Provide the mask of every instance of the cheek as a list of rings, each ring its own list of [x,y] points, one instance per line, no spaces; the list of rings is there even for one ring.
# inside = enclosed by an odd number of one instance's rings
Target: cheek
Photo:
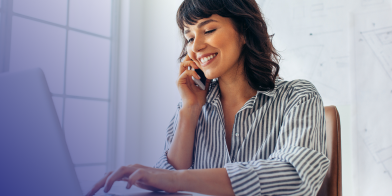
[[[191,47],[187,46],[187,48],[186,48],[188,56],[192,59],[196,59],[196,54],[193,52],[192,51]]]
[[[233,39],[235,36],[236,35],[230,32],[228,33],[220,34],[215,36],[211,41],[210,43],[216,48],[217,48],[223,52],[225,56],[225,58],[232,57],[234,51],[234,54],[238,48],[238,44],[237,44],[235,39]]]
[[[226,39],[231,41],[228,41],[224,42],[221,44],[221,48],[225,50],[225,56],[227,59],[228,60],[234,60],[238,59],[241,52],[241,44],[238,42],[240,41],[232,38],[236,36],[237,35],[234,35],[229,37]]]

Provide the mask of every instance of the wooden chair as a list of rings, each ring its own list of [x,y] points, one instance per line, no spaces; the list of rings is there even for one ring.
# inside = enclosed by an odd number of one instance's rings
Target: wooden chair
[[[341,144],[340,119],[339,114],[335,106],[326,106],[325,109],[326,122],[327,142],[327,155],[330,161],[330,165],[322,185],[317,195],[318,196],[342,196],[342,177],[341,154]]]

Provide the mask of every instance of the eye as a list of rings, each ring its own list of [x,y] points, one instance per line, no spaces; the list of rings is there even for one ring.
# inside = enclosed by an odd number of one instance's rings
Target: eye
[[[191,39],[187,40],[187,43],[189,43],[193,41],[195,39],[193,38],[189,38]]]
[[[206,31],[205,34],[209,34],[214,32],[215,30],[216,32],[216,29],[212,29],[214,30]],[[190,43],[194,41],[194,38],[189,38],[191,39],[187,40],[187,43]]]
[[[216,29],[212,29],[214,30],[206,31],[205,34],[213,33],[212,32],[216,31]]]

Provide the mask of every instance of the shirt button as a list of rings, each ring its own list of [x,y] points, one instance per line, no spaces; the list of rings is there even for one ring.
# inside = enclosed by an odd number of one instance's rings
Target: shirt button
[[[238,137],[239,135],[239,133],[237,133],[234,135]]]

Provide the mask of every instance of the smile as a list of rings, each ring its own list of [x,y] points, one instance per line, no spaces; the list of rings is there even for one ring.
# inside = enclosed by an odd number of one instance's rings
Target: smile
[[[214,53],[216,54],[213,54],[209,56],[201,58],[200,61],[203,65],[205,65],[209,63],[216,57],[218,53]]]

